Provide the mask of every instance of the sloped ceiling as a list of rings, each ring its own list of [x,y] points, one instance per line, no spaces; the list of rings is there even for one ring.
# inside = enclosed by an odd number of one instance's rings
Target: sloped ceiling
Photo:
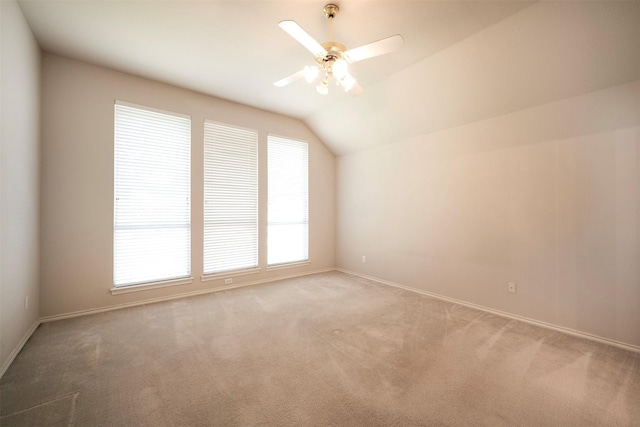
[[[20,6],[40,46],[45,51],[175,85],[252,106],[302,119],[338,156],[557,100],[640,79],[640,2],[414,1],[340,1],[340,12],[334,21],[333,38],[352,48],[398,33],[403,36],[407,45],[400,51],[354,64],[349,68],[366,91],[355,99],[336,88],[327,96],[318,95],[312,87],[301,80],[285,88],[276,88],[271,83],[315,62],[310,54],[276,25],[282,20],[293,19],[320,42],[328,40],[328,22],[321,11],[327,1],[119,1],[83,0],[63,1],[19,0]]]

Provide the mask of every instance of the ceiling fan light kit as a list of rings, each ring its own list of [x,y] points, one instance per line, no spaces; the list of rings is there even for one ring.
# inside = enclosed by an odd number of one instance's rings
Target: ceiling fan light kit
[[[320,44],[294,21],[287,20],[279,23],[280,27],[312,53],[317,64],[316,66],[305,66],[304,69],[274,83],[275,86],[282,87],[303,78],[310,84],[321,78],[320,83],[316,85],[316,92],[325,95],[329,93],[329,84],[332,80],[345,91],[354,96],[361,94],[363,90],[356,80],[349,72],[348,65],[355,62],[392,52],[404,46],[404,40],[399,34],[353,49],[349,50],[342,44],[332,40],[332,28],[333,20],[339,11],[339,7],[335,4],[328,4],[322,9],[329,22],[329,41]]]

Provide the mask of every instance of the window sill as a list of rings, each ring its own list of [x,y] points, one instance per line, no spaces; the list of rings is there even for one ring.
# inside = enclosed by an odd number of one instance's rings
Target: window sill
[[[185,278],[156,282],[134,285],[115,287],[111,288],[109,292],[113,295],[142,291],[161,288],[189,284],[193,282],[193,277],[187,277]]]
[[[215,280],[223,278],[228,278],[246,275],[256,274],[261,272],[261,268],[252,268],[250,269],[238,270],[222,272],[218,273],[206,274],[201,277],[201,281],[208,281]]]
[[[298,267],[310,265],[312,263],[308,260],[306,261],[295,262],[291,263],[279,264],[271,266],[267,266],[266,270],[268,271],[272,271]]]

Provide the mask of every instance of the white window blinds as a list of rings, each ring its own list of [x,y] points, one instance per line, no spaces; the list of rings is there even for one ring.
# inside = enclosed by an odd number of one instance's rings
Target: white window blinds
[[[304,261],[308,260],[308,143],[268,135],[268,255],[268,265],[273,265]]]
[[[190,276],[190,157],[191,121],[188,117],[115,103],[115,158],[114,249],[114,286],[121,286],[174,279]]]
[[[204,274],[212,274],[254,268],[258,267],[258,135],[256,131],[237,128],[205,120],[204,141],[204,254]]]

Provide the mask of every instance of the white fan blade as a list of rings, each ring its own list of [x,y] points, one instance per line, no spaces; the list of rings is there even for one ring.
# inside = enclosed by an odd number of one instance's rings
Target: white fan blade
[[[404,40],[401,35],[396,35],[352,49],[345,52],[344,57],[347,62],[351,63],[396,51],[404,46]]]
[[[316,57],[324,57],[327,53],[327,51],[301,27],[294,21],[287,20],[279,23],[279,27],[281,28],[306,48]]]
[[[353,96],[357,96],[363,93],[363,88],[359,85],[354,77],[350,73],[346,72],[343,78],[337,81],[342,86],[345,91],[349,93]]]
[[[361,95],[364,91],[364,89],[359,85],[357,81],[356,81],[348,92],[351,95],[355,97]]]
[[[285,78],[275,82],[273,84],[278,87],[283,87],[291,83],[304,78],[305,76],[305,70],[303,69]]]

